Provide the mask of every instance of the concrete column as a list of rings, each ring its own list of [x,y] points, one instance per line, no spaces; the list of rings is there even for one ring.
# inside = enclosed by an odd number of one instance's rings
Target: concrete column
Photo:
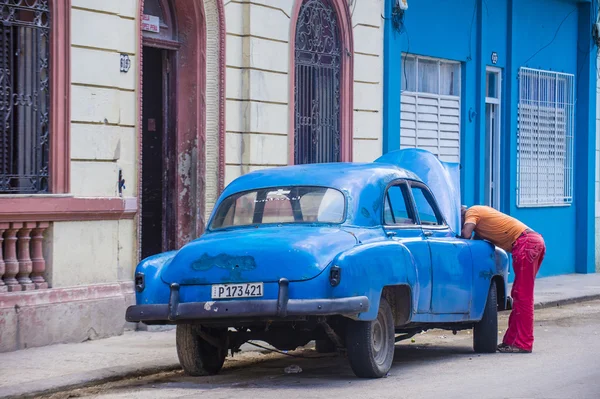
[[[4,260],[5,266],[5,271],[4,280],[9,292],[17,292],[23,289],[15,277],[19,272],[19,263],[17,257],[17,232],[23,227],[23,223],[11,223],[9,227],[4,233],[5,247],[5,256]]]
[[[45,289],[49,288],[48,285],[43,276],[46,268],[46,264],[43,255],[43,250],[42,246],[43,242],[43,235],[45,231],[49,226],[49,222],[39,222],[36,227],[32,230],[31,239],[31,255],[32,267],[31,280],[35,285],[35,289]]]
[[[402,68],[401,55],[402,51],[406,49],[402,44],[402,35],[398,32],[394,30],[391,20],[392,9],[395,3],[391,0],[385,0],[384,43],[384,75],[383,126],[383,154],[400,149],[401,91],[401,84]]]
[[[17,248],[18,250],[18,257],[19,271],[16,277],[19,283],[24,291],[34,290],[35,286],[30,277],[32,270],[32,261],[30,255],[30,241],[31,239],[30,234],[33,228],[37,225],[34,221],[28,223],[24,223],[22,227],[17,234],[18,238]]]
[[[595,155],[596,133],[596,83],[597,75],[596,62],[597,47],[591,41],[592,24],[595,22],[598,10],[593,9],[591,3],[579,3],[578,40],[577,45],[579,49],[586,49],[578,51],[577,62],[578,67],[576,97],[576,127],[574,157],[574,205],[576,209],[576,215],[577,237],[575,249],[575,264],[577,273],[595,273]]]
[[[5,271],[5,265],[3,257],[3,241],[4,241],[3,237],[5,230],[9,227],[9,223],[0,223],[0,293],[8,291],[6,285],[3,280],[3,278]]]

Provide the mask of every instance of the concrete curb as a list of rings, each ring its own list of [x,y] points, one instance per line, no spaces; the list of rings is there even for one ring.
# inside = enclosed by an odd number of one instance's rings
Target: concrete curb
[[[182,369],[178,362],[166,362],[162,364],[158,364],[155,362],[148,362],[130,366],[123,366],[100,369],[92,372],[88,372],[69,375],[64,377],[50,378],[45,380],[33,381],[25,385],[3,387],[0,395],[0,399],[29,398],[77,389],[86,388],[124,379],[148,376],[154,374],[173,371]],[[566,298],[535,303],[535,309],[542,309],[595,300],[600,299],[600,293],[596,294],[588,295],[572,298]]]
[[[571,298],[566,298],[535,303],[534,308],[537,309],[543,309],[553,307],[557,307],[565,305],[578,303],[591,301],[600,299],[600,293],[594,294]]]
[[[166,362],[162,364],[158,364],[155,362],[149,362],[130,366],[112,367],[101,369],[91,372],[79,373],[61,377],[51,378],[43,380],[33,381],[23,385],[3,387],[0,394],[0,398],[4,399],[23,398],[28,398],[76,389],[85,388],[123,379],[141,377],[159,373],[172,371],[181,369],[179,363]]]

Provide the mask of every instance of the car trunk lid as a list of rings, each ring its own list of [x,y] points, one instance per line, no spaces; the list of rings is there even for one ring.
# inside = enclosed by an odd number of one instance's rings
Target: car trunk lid
[[[178,283],[184,285],[223,284],[245,282],[275,282],[282,278],[292,281],[308,280],[318,275],[333,259],[338,253],[355,245],[355,237],[338,227],[314,226],[292,226],[284,225],[238,228],[226,231],[211,232],[183,247],[177,254],[169,266],[163,272],[161,276],[166,283]]]

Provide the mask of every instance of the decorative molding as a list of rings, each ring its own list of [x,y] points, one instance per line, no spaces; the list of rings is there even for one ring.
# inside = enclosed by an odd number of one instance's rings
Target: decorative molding
[[[70,193],[70,113],[71,109],[70,96],[71,70],[70,50],[71,42],[71,0],[54,0],[50,2],[52,19],[50,53],[50,138],[49,175],[50,191],[55,194]]]
[[[226,43],[226,22],[224,6],[222,0],[216,0],[217,7],[219,18],[219,39],[220,43],[219,54],[220,61],[219,66],[220,84],[219,89],[220,93],[219,110],[220,115],[219,128],[219,165],[218,188],[218,194],[220,194],[224,188],[225,174],[225,148],[226,144],[225,140],[226,118]]]
[[[137,200],[137,207],[139,211],[136,223],[137,227],[136,231],[137,247],[136,262],[141,259],[141,249],[142,213],[142,166],[143,146],[142,142],[143,126],[143,40],[144,36],[141,27],[141,23],[144,13],[144,0],[139,0],[139,9],[137,25],[138,39],[138,107],[139,119],[137,137],[138,146],[137,171],[137,191],[138,195]]]
[[[13,196],[0,198],[0,222],[33,222],[76,221],[132,219],[138,211],[137,198],[133,197],[125,198],[94,198],[63,196],[36,196],[32,197]]]
[[[176,41],[164,39],[146,37],[142,37],[142,42],[143,46],[151,47],[176,51],[181,48],[181,43]]]

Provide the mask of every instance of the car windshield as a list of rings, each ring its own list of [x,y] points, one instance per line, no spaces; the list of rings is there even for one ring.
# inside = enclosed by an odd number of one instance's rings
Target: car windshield
[[[220,205],[210,226],[213,229],[261,224],[306,223],[329,223],[334,224],[344,222],[345,202],[344,195],[339,191],[334,189],[321,187],[294,186],[292,187],[280,187],[261,189],[243,192],[228,197]]]

